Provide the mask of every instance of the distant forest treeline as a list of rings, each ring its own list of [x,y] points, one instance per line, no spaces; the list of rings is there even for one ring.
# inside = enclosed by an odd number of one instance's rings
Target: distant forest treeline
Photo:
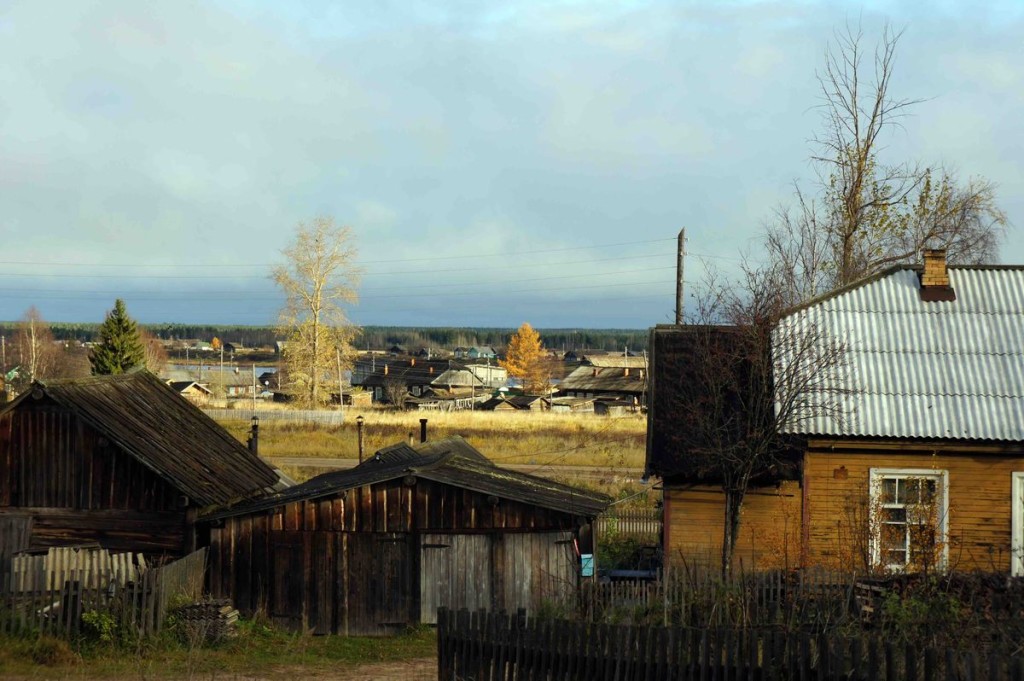
[[[510,328],[431,327],[405,327],[365,326],[354,343],[359,350],[386,349],[398,343],[411,351],[426,347],[451,349],[459,346],[488,345],[503,348],[515,330]],[[574,349],[622,350],[627,348],[632,352],[646,349],[648,334],[646,329],[538,329],[545,347],[564,351]],[[226,342],[239,343],[246,347],[269,346],[281,338],[274,327],[227,325],[153,324],[141,326],[160,339],[197,339],[209,342],[214,336]],[[55,339],[87,341],[93,340],[98,330],[99,323],[59,323],[49,323]],[[10,339],[18,328],[15,322],[0,323],[0,333]]]

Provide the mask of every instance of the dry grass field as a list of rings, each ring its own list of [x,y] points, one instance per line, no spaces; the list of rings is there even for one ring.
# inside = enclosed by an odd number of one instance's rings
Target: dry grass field
[[[586,485],[617,497],[633,494],[644,489],[634,480],[644,463],[646,420],[644,415],[610,418],[583,414],[573,415],[521,412],[429,412],[368,409],[364,412],[364,450],[368,455],[383,447],[419,436],[419,418],[428,418],[428,438],[433,439],[460,434],[495,463],[526,466],[529,472],[552,475],[552,466],[583,466],[593,468],[593,474],[570,479],[561,478],[562,482]],[[354,459],[358,457],[357,432],[353,418],[341,427],[266,422],[260,425],[260,454],[271,459],[310,457]],[[241,441],[245,441],[249,423],[241,420],[222,423]],[[286,468],[285,473],[304,480],[317,471],[306,468]]]

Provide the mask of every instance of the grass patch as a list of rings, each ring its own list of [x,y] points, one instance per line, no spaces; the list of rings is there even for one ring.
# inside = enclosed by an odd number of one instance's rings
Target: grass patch
[[[53,678],[80,679],[165,678],[234,678],[240,675],[274,679],[296,679],[336,673],[343,668],[379,662],[393,662],[434,656],[436,652],[436,634],[430,627],[417,628],[401,636],[383,638],[322,636],[287,633],[250,620],[240,622],[238,638],[216,645],[199,648],[189,646],[169,632],[154,639],[131,646],[97,645],[79,641],[71,643],[45,636],[0,636],[0,677],[32,679]]]

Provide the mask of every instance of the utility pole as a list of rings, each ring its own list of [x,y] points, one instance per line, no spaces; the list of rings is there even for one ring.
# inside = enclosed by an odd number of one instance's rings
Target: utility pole
[[[678,233],[677,260],[676,304],[676,325],[683,325],[683,311],[684,301],[683,297],[684,289],[684,269],[685,247],[685,227]]]
[[[256,404],[257,398],[257,388],[256,367],[255,363],[252,363],[252,381],[253,395],[252,399],[253,411],[253,416],[255,419],[257,408]]]
[[[344,414],[344,405],[343,388],[342,369],[340,353],[340,347],[336,346],[336,364],[338,376],[339,398],[339,409],[343,417]]]

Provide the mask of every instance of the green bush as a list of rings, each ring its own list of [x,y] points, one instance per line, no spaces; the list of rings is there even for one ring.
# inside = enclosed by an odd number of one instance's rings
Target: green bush
[[[117,643],[119,639],[117,623],[111,613],[91,610],[83,613],[81,618],[83,638],[88,642],[95,642],[107,644]]]

